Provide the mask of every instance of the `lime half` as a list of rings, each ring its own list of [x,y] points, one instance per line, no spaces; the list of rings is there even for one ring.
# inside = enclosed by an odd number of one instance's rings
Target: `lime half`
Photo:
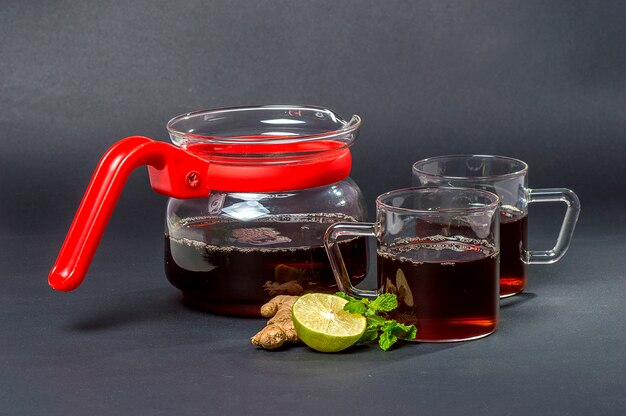
[[[343,310],[346,300],[330,294],[311,293],[302,296],[293,304],[292,315],[295,328],[300,339],[308,346],[318,351],[325,352],[335,352],[343,350],[355,344],[366,330],[366,317],[348,312]]]

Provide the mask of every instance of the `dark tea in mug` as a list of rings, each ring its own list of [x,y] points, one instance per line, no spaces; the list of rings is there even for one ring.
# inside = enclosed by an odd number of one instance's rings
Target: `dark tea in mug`
[[[452,341],[479,338],[494,331],[497,327],[499,303],[498,298],[499,289],[498,278],[498,251],[486,242],[475,240],[444,239],[441,235],[392,245],[377,253],[379,282],[384,291],[397,294],[399,306],[392,317],[405,324],[414,324],[417,328],[417,340],[430,342],[440,340]]]
[[[505,297],[521,292],[525,288],[527,277],[527,265],[523,260],[527,247],[527,238],[528,216],[507,211],[504,207],[500,209],[500,296]]]

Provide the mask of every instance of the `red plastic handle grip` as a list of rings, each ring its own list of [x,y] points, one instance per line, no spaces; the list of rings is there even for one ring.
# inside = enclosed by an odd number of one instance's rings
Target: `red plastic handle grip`
[[[202,185],[200,178],[208,169],[208,163],[166,143],[153,141],[145,137],[135,136],[121,140],[110,148],[101,159],[94,173],[78,209],[56,261],[49,275],[49,284],[55,289],[63,291],[73,290],[83,281],[108,222],[128,177],[135,168],[147,164],[154,172],[151,176],[152,184],[158,192],[181,198],[201,197],[209,194],[208,187]],[[190,178],[188,187],[183,182],[175,189],[168,185],[177,182],[172,180],[170,166],[184,166],[188,171],[199,176]]]

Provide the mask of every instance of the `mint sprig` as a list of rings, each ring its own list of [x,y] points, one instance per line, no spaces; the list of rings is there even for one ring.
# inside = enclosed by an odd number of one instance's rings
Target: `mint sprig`
[[[398,307],[398,303],[396,295],[391,293],[382,294],[373,300],[363,299],[357,299],[342,292],[338,292],[336,295],[348,301],[343,309],[352,313],[360,314],[366,317],[367,325],[365,332],[358,342],[359,343],[371,342],[377,339],[381,349],[387,350],[400,339],[403,340],[411,340],[416,337],[417,329],[414,325],[406,325],[398,322],[392,319],[388,319],[387,313],[392,311]]]

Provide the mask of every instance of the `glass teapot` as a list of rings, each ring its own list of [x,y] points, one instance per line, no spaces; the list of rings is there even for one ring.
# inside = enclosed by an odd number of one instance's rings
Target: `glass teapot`
[[[330,110],[311,106],[260,106],[230,108],[193,112],[176,117],[168,122],[167,127],[173,145],[137,136],[126,138],[113,145],[103,156],[89,184],[49,278],[49,283],[55,290],[72,291],[82,282],[128,175],[138,166],[147,165],[153,190],[169,197],[165,225],[165,269],[168,280],[181,291],[187,303],[213,312],[236,315],[258,316],[260,306],[276,294],[298,295],[310,291],[336,291],[335,280],[323,247],[323,234],[330,224],[339,221],[363,221],[367,217],[364,199],[358,186],[348,177],[351,167],[350,147],[357,137],[361,121],[357,115],[346,121]],[[338,242],[355,285],[367,275],[366,241],[361,237]]]

